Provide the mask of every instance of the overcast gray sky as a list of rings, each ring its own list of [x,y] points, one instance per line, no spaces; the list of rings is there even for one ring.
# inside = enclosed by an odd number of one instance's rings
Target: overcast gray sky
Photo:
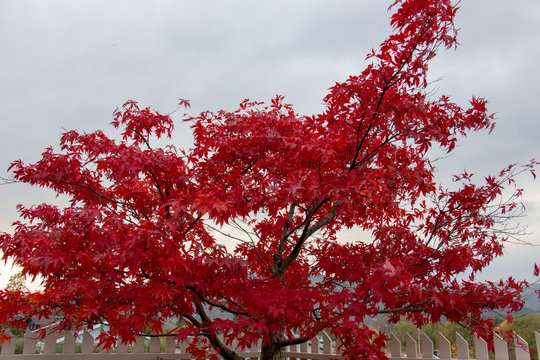
[[[330,85],[362,70],[366,53],[385,39],[389,32],[387,7],[391,1],[343,0],[238,0],[234,1],[202,0],[195,1],[89,0],[0,0],[0,177],[9,177],[7,169],[11,161],[20,158],[28,162],[36,161],[45,147],[57,144],[63,129],[109,130],[112,111],[130,98],[166,113],[174,109],[179,97],[192,100],[193,113],[204,110],[232,109],[244,99],[266,100],[280,93],[303,115],[321,111],[321,100]],[[489,98],[491,111],[497,113],[497,127],[491,134],[481,133],[464,140],[453,157],[441,163],[440,176],[446,176],[464,169],[483,176],[499,170],[511,162],[526,162],[540,154],[538,105],[540,96],[540,2],[536,0],[463,0],[457,19],[461,46],[455,51],[441,52],[430,68],[432,79],[443,78],[437,85],[438,94],[446,93],[463,105],[473,94]],[[19,184],[0,186],[0,231],[10,231],[10,225],[17,217],[15,206],[19,203],[29,204],[55,200],[51,193]],[[484,273],[490,279],[502,276],[530,277],[534,261],[540,262],[540,247],[511,247],[505,257]],[[520,185],[526,189],[524,199],[528,210],[529,240],[540,244],[540,183],[523,176]],[[175,144],[189,146],[191,139],[189,129],[179,123]],[[0,277],[0,286],[5,284],[10,270],[4,268]]]

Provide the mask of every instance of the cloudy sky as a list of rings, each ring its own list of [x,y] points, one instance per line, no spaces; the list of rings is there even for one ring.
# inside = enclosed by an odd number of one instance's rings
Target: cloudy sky
[[[178,98],[191,99],[193,113],[204,110],[232,109],[244,99],[266,100],[280,93],[303,115],[321,111],[321,100],[330,85],[362,70],[366,53],[385,39],[389,31],[386,9],[391,1],[343,0],[236,0],[232,1],[202,0],[147,1],[137,0],[0,0],[0,177],[9,177],[7,169],[11,161],[20,158],[28,162],[36,161],[45,147],[57,144],[62,131],[69,129],[93,130],[100,129],[110,130],[111,113],[129,98],[167,113],[174,109]],[[526,162],[540,154],[540,125],[538,107],[540,96],[540,2],[536,0],[515,0],[511,3],[501,0],[462,0],[457,22],[461,46],[457,50],[440,53],[430,67],[432,79],[442,79],[436,84],[437,94],[446,93],[463,105],[473,94],[489,98],[491,111],[497,113],[497,127],[491,134],[481,133],[464,140],[453,157],[440,163],[439,176],[444,177],[464,169],[482,176],[499,170],[509,163]],[[0,231],[10,231],[10,225],[17,217],[15,207],[19,202],[28,205],[45,201],[57,201],[51,193],[19,184],[0,186]],[[510,247],[505,257],[484,272],[484,277],[492,279],[502,276],[530,277],[534,261],[540,258],[540,247]],[[523,222],[528,224],[530,235],[525,239],[540,244],[540,184],[524,176],[519,184],[526,189],[524,199],[529,215]],[[178,124],[175,144],[189,147],[191,137],[188,127]],[[3,268],[0,280],[0,287],[8,280],[9,268]]]

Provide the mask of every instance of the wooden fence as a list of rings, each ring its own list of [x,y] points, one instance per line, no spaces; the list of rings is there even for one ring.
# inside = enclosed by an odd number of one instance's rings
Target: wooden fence
[[[109,352],[101,352],[96,350],[94,339],[90,333],[85,331],[77,336],[68,333],[51,335],[42,340],[37,339],[33,333],[29,332],[25,336],[21,354],[15,354],[15,337],[11,342],[2,344],[0,360],[80,360],[84,359],[107,360],[156,360],[191,359],[190,354],[186,353],[187,343],[178,343],[171,337],[166,337],[162,340],[158,337],[140,337],[134,345],[121,345]],[[390,360],[405,359],[409,360],[432,359],[470,359],[469,343],[456,332],[456,343],[454,347],[443,335],[439,334],[439,349],[435,352],[434,344],[426,334],[420,332],[419,339],[419,345],[411,335],[407,335],[406,344],[406,352],[402,353],[402,347],[400,341],[392,333],[387,349]],[[343,358],[338,352],[339,344],[334,341],[324,332],[305,343],[285,348],[281,353],[281,359],[303,359],[326,360]],[[507,343],[496,334],[494,340],[494,353],[490,358],[498,360],[509,360],[510,352]],[[476,338],[473,345],[476,360],[490,360],[487,344],[484,340]],[[518,337],[514,350],[516,360],[531,360],[528,345],[524,340]],[[239,351],[241,356],[247,359],[259,358],[259,347]],[[535,332],[536,346],[531,345],[540,360],[540,334]]]

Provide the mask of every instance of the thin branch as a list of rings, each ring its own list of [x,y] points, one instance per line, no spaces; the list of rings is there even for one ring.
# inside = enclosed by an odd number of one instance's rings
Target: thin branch
[[[233,310],[229,308],[222,304],[221,304],[211,301],[208,299],[193,287],[187,285],[186,289],[190,290],[197,295],[198,298],[202,301],[206,303],[211,306],[216,307],[226,312],[228,312],[232,314],[244,316],[251,317],[247,312],[243,311],[239,311]],[[230,303],[241,309],[242,309],[240,305],[239,305],[235,302],[231,300],[227,299]]]
[[[380,144],[357,163],[357,165],[360,165],[372,159],[380,149],[381,148],[385,145],[389,143],[401,134],[397,133],[390,136],[385,140],[385,141]]]
[[[149,133],[147,137],[146,137],[142,134],[134,129],[129,127],[127,127],[125,128],[134,132],[134,133],[140,137],[147,147],[147,148],[151,150],[152,149],[149,142]]]
[[[335,216],[336,215],[339,208],[342,204],[342,200],[337,200],[332,206],[332,208],[328,214],[311,227],[308,231],[306,235],[306,238],[310,236],[317,231],[330,222]]]
[[[42,181],[48,181],[61,183],[77,187],[80,187],[88,190],[95,194],[98,197],[107,201],[120,205],[129,207],[143,215],[146,220],[150,221],[149,217],[145,213],[141,211],[134,205],[121,201],[115,200],[104,195],[99,192],[93,188],[87,185],[73,183],[65,180],[47,178]]]
[[[145,167],[145,169],[150,175],[154,181],[154,184],[158,192],[163,203],[163,204],[167,204],[166,203],[165,195],[161,189],[161,187],[157,178],[153,172]],[[167,220],[168,219],[170,219],[170,207],[169,205],[165,205],[165,211]]]
[[[274,268],[280,267],[281,265],[283,252],[289,236],[290,236],[289,229],[293,219],[296,206],[294,200],[290,205],[286,221],[283,227],[282,234],[278,248],[274,256]]]
[[[220,355],[225,359],[230,360],[245,360],[241,357],[234,351],[228,347],[217,337],[215,333],[208,332],[204,334],[207,338],[212,346],[217,350],[219,350]],[[200,300],[194,298],[194,304],[197,312],[201,318],[203,325],[211,322],[211,320],[201,304]]]
[[[371,129],[373,124],[371,123],[370,123],[360,142],[360,144],[358,144],[358,139],[359,133],[357,130],[357,144],[355,154],[351,163],[349,170],[351,171],[358,165],[357,160],[359,154],[361,149],[363,146],[365,140]],[[363,122],[363,118],[362,121],[360,125],[359,125],[360,127]]]
[[[427,309],[419,306],[421,306],[433,303],[432,299],[427,301],[425,301],[413,304],[410,304],[406,306],[399,308],[384,310],[378,311],[379,314],[385,314],[399,312],[412,312],[427,311]]]
[[[187,228],[184,233],[187,234],[196,224],[202,217],[202,215],[198,215],[197,218],[194,219]]]
[[[243,243],[245,243],[249,242],[243,239],[232,235],[224,232],[213,226],[208,224],[206,224],[204,225],[213,231],[217,232],[222,235],[231,239],[239,241]]]
[[[342,203],[340,199],[333,204],[332,209],[328,212],[329,213],[311,227],[309,225],[309,220],[306,224],[306,226],[302,235],[291,252],[283,262],[279,270],[276,274],[278,277],[282,276],[285,271],[294,261],[298,256],[306,240],[314,233],[329,223],[336,215],[338,210]],[[318,211],[322,205],[322,203],[328,201],[326,198],[325,200],[315,207],[314,211]],[[314,213],[308,215],[311,217]]]
[[[255,243],[251,235],[252,234],[256,236],[260,239],[260,238],[257,233],[251,233],[245,229],[239,224],[235,221],[233,220],[232,222],[236,228],[245,233],[249,238],[253,249],[254,249],[257,256],[261,262],[267,269],[271,271],[272,269],[268,263],[264,260],[259,252]],[[247,242],[243,240],[239,240],[245,242],[243,243],[247,243]]]
[[[16,180],[13,178],[5,178],[1,177],[0,180],[0,185],[7,185],[17,183],[21,183],[21,181]]]

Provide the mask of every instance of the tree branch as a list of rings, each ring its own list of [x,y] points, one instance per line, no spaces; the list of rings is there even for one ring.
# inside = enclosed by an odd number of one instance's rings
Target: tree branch
[[[314,233],[329,223],[336,215],[338,210],[342,203],[342,201],[338,199],[333,205],[331,209],[328,214],[311,227],[309,225],[309,221],[307,222],[302,235],[297,242],[295,246],[291,252],[283,262],[282,265],[279,269],[273,276],[281,277],[286,270],[294,261],[298,256],[306,240]],[[326,202],[330,199],[326,199],[319,203],[313,210],[314,212],[308,215],[310,217]]]
[[[116,204],[129,207],[135,211],[140,213],[146,220],[150,221],[149,217],[142,211],[135,206],[131,204],[121,201],[115,200],[104,195],[99,192],[93,188],[87,185],[73,183],[69,181],[64,180],[45,178],[44,181],[48,181],[61,183],[77,187],[80,187],[88,190],[95,194],[97,197]]]
[[[219,340],[219,339],[213,331],[208,331],[203,335],[206,336],[213,347],[217,350],[219,350],[220,355],[227,360],[245,360],[239,356],[236,352],[232,350]],[[200,324],[204,326],[205,323],[211,323],[211,320],[201,304],[200,300],[197,298],[193,300],[197,312],[201,318],[202,323]]]
[[[151,176],[154,181],[154,184],[158,192],[163,203],[164,204],[166,204],[165,194],[163,192],[157,178],[153,172],[145,167],[145,169]],[[170,207],[169,205],[165,205],[165,211],[167,220],[168,219],[170,219]]]
[[[287,240],[290,235],[289,231],[290,225],[294,216],[294,212],[297,205],[293,201],[290,206],[289,209],[286,222],[283,227],[282,235],[280,241],[278,248],[274,256],[274,261],[273,272],[276,272],[281,266],[283,260],[282,257],[285,247]]]

